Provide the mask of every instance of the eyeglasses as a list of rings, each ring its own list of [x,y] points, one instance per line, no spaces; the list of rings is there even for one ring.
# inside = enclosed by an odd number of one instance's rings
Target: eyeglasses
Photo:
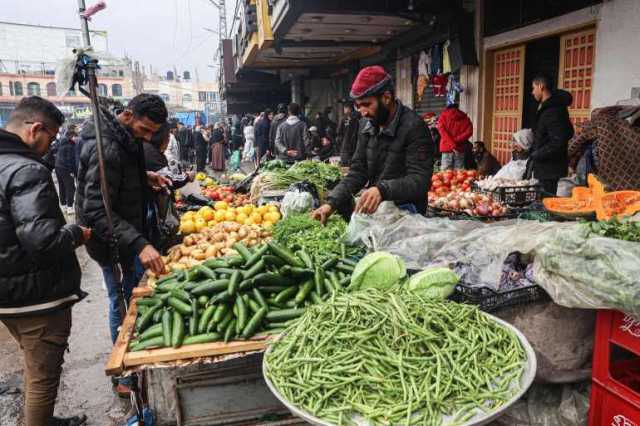
[[[55,140],[57,136],[57,132],[52,134],[52,133],[43,122],[38,122],[28,121],[23,122],[26,124],[41,124],[42,128],[47,134],[50,138],[50,142]]]

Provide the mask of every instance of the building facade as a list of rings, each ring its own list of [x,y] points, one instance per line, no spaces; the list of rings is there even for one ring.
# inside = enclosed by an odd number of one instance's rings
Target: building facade
[[[234,113],[254,112],[258,108],[273,107],[277,100],[302,102],[308,115],[329,106],[338,113],[341,99],[347,97],[351,81],[361,66],[380,64],[396,79],[396,97],[420,114],[431,112],[437,114],[445,108],[452,83],[462,89],[451,95],[470,116],[474,124],[474,139],[484,141],[501,161],[507,161],[511,152],[510,140],[513,133],[521,128],[532,127],[537,105],[530,94],[533,75],[540,72],[551,75],[559,88],[569,91],[574,97],[569,113],[577,131],[595,108],[613,104],[640,90],[640,58],[632,53],[640,33],[640,2],[633,0],[569,0],[562,2],[519,0],[422,0],[389,2],[349,0],[316,2],[309,0],[251,0],[245,8],[238,33],[226,42],[221,73],[221,93]],[[440,59],[446,50],[448,67],[425,80],[421,75],[421,61],[434,56]]]
[[[56,81],[56,68],[59,61],[71,55],[74,48],[82,47],[82,37],[80,29],[31,25],[15,23],[0,22],[0,126],[6,121],[10,112],[23,96],[39,95],[55,103],[71,121],[81,121],[90,114],[90,104],[88,98],[79,93],[71,92],[67,93],[67,88],[58,87]],[[90,31],[91,41],[96,52],[104,52],[98,72],[98,93],[103,96],[108,96],[125,102],[135,95],[132,79],[132,63],[128,58],[121,59],[109,57],[107,32],[101,31]]]

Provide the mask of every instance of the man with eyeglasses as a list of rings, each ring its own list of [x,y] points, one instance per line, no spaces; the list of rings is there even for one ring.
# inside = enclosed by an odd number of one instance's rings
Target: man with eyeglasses
[[[7,328],[24,352],[25,372],[25,424],[29,426],[62,425],[79,425],[86,421],[86,416],[63,419],[52,417],[59,384],[64,352],[67,347],[71,326],[71,307],[85,296],[80,287],[81,270],[74,250],[91,238],[91,230],[74,224],[66,224],[51,176],[51,169],[42,158],[47,152],[64,120],[64,116],[52,103],[37,96],[22,99],[10,115],[6,129],[0,129],[0,320]]]

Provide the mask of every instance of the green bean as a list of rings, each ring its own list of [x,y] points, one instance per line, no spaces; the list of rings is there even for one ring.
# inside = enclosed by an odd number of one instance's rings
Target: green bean
[[[274,385],[289,402],[326,421],[338,424],[352,424],[352,416],[357,413],[372,423],[441,425],[446,415],[462,423],[481,411],[493,411],[506,402],[515,392],[524,368],[525,353],[517,337],[472,306],[423,299],[403,292],[387,292],[371,289],[352,294],[335,293],[321,304],[310,306],[302,316],[288,323],[284,336],[274,343],[266,358],[266,373]]]

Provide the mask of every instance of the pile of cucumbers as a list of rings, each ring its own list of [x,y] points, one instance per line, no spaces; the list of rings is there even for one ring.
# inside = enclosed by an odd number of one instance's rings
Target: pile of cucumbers
[[[320,264],[314,264],[310,255],[302,250],[294,253],[286,247],[271,241],[250,249],[239,243],[233,246],[238,255],[224,258],[210,259],[188,270],[176,271],[158,280],[153,295],[137,300],[138,314],[135,327],[136,337],[130,342],[129,351],[135,351],[166,347],[178,348],[183,345],[240,339],[249,339],[259,333],[276,334],[282,332],[287,322],[302,315],[307,305],[321,303],[332,294],[348,287],[356,262],[351,259],[334,256]]]

